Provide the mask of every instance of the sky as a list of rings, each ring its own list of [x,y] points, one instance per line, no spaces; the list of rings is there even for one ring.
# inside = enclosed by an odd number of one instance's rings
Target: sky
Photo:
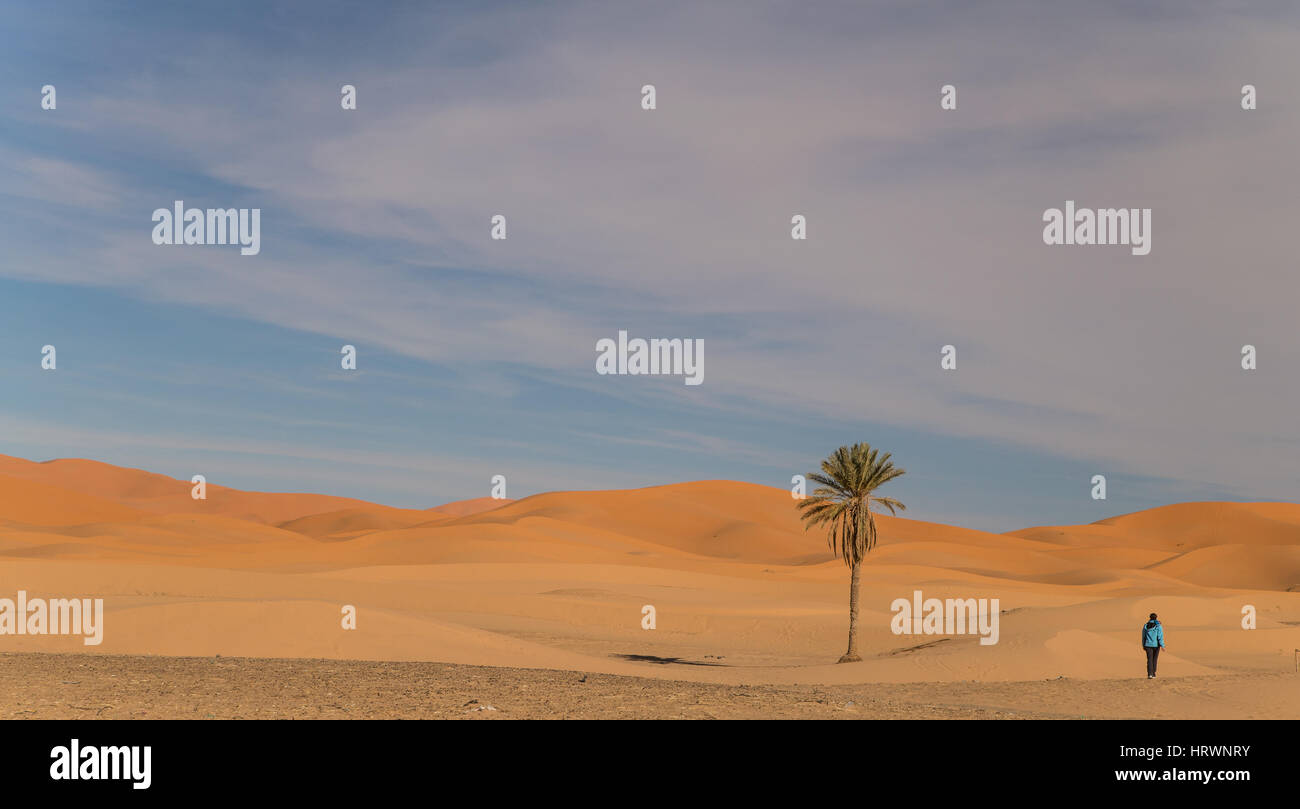
[[[676,3],[323,3],[229,2],[210,8],[174,3],[5,3],[0,31],[0,453],[40,460],[78,456],[242,489],[324,492],[414,508],[489,494],[492,475],[505,475],[508,496],[725,478],[787,488],[839,446],[866,440],[908,471],[885,492],[909,504],[908,517],[992,530],[1084,522],[1182,500],[1296,500],[1300,364],[1294,236],[1300,212],[1300,8],[1293,3],[711,2]],[[705,383],[687,387],[681,377],[597,375],[595,343],[622,330],[638,337],[692,338],[705,343]],[[1152,209],[1152,251],[1043,244],[1043,211],[1065,205]],[[188,207],[261,209],[261,253],[244,257],[235,246],[155,246],[152,213],[179,200]],[[490,239],[490,219],[506,215],[508,239]],[[1241,86],[1256,85],[1258,109],[1242,110]],[[956,86],[957,109],[940,109],[940,87]],[[357,347],[357,370],[340,368],[342,345]],[[807,217],[807,240],[791,239],[792,215]],[[56,346],[57,370],[41,369],[42,346]],[[356,110],[341,109],[342,85],[357,88]],[[940,368],[942,346],[956,347],[957,369]],[[41,109],[41,87],[55,85],[57,108]],[[1258,368],[1240,367],[1244,344],[1256,346]],[[1094,474],[1107,476],[1107,499],[1092,499]],[[656,86],[656,109],[641,108],[643,85]]]

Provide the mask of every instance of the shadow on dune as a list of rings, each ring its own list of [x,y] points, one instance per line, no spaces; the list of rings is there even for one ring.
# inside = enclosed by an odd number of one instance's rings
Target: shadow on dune
[[[648,662],[663,665],[674,664],[698,666],[726,667],[726,664],[711,662],[685,660],[677,657],[663,657],[650,655],[634,654],[616,654],[611,656],[635,662]]]
[[[877,657],[887,657],[914,652],[936,646],[943,643],[951,641],[951,637],[943,637],[935,640],[926,642],[908,647],[899,648],[880,653]]]

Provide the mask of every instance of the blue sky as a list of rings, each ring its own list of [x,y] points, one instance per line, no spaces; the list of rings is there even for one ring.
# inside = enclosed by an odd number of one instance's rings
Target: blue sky
[[[247,489],[329,492],[415,508],[488,493],[491,475],[506,474],[510,495],[727,477],[784,487],[839,445],[864,440],[890,451],[909,472],[893,490],[914,517],[995,530],[1090,520],[1169,502],[1199,499],[1295,499],[1300,352],[1294,330],[1298,96],[1297,10],[1288,3],[1189,9],[1183,4],[954,3],[680,4],[314,4],[309,14],[278,3],[222,4],[220,14],[181,4],[8,4],[0,17],[0,244],[0,452],[36,459],[84,457]],[[1087,207],[1152,207],[1154,251],[1138,258],[1123,248],[1049,248],[1041,243],[1041,213],[1072,198]],[[597,376],[594,343],[617,333],[705,340],[705,384],[687,388],[679,378]],[[263,249],[153,246],[151,212],[178,199],[197,207],[260,207]],[[958,86],[958,110],[939,111],[939,86]],[[489,218],[509,217],[509,240],[489,241]],[[1260,109],[1240,110],[1240,86],[1258,85]],[[791,214],[808,216],[809,240],[789,239]],[[359,371],[339,369],[341,345],[358,347]],[[1239,369],[1242,344],[1258,346],[1259,370]],[[339,109],[340,85],[358,87],[358,110]],[[939,370],[942,345],[958,346],[958,370]],[[659,109],[640,110],[640,87],[656,84]],[[1089,479],[1107,474],[1108,501],[1092,501]],[[57,86],[58,110],[40,110],[41,85]],[[58,371],[40,370],[42,345],[57,346]]]

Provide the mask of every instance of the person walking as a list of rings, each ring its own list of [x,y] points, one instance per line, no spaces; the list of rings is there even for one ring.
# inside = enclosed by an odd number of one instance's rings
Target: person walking
[[[1148,679],[1156,679],[1158,657],[1161,650],[1165,648],[1163,628],[1154,611],[1142,628],[1142,644],[1146,654]]]

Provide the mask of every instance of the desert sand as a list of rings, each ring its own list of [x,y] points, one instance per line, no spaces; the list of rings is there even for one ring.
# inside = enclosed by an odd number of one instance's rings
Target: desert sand
[[[547,670],[566,683],[573,672],[607,676],[610,683],[662,682],[703,694],[760,686],[775,702],[816,693],[864,707],[875,683],[886,693],[917,696],[898,705],[952,705],[959,716],[994,711],[1041,715],[1088,715],[1089,694],[1106,707],[1096,715],[1300,718],[1300,678],[1294,667],[1300,640],[1300,504],[1186,502],[1079,526],[1034,527],[1004,535],[882,515],[880,543],[863,568],[861,663],[836,665],[847,631],[848,571],[818,535],[804,532],[788,491],[740,482],[702,481],[623,491],[553,492],[514,501],[474,500],[426,509],[402,509],[324,495],[245,492],[209,484],[207,501],[190,499],[190,482],[86,460],[31,461],[0,456],[0,596],[105,599],[104,643],[92,647],[70,636],[0,635],[0,653],[60,653],[72,659],[107,656],[285,659],[449,664],[525,671],[518,680],[542,689]],[[928,597],[1000,599],[1000,640],[987,647],[975,635],[915,636],[892,634],[890,603],[919,589]],[[1151,611],[1160,612],[1168,638],[1158,681],[1146,681],[1138,629]],[[1242,629],[1242,606],[1257,608],[1257,629]],[[629,711],[654,690],[628,686]],[[655,606],[657,628],[642,629],[642,605]],[[356,630],[341,627],[343,605],[356,607]],[[14,716],[23,694],[10,692],[0,710]],[[20,654],[25,666],[42,672],[47,658]]]

